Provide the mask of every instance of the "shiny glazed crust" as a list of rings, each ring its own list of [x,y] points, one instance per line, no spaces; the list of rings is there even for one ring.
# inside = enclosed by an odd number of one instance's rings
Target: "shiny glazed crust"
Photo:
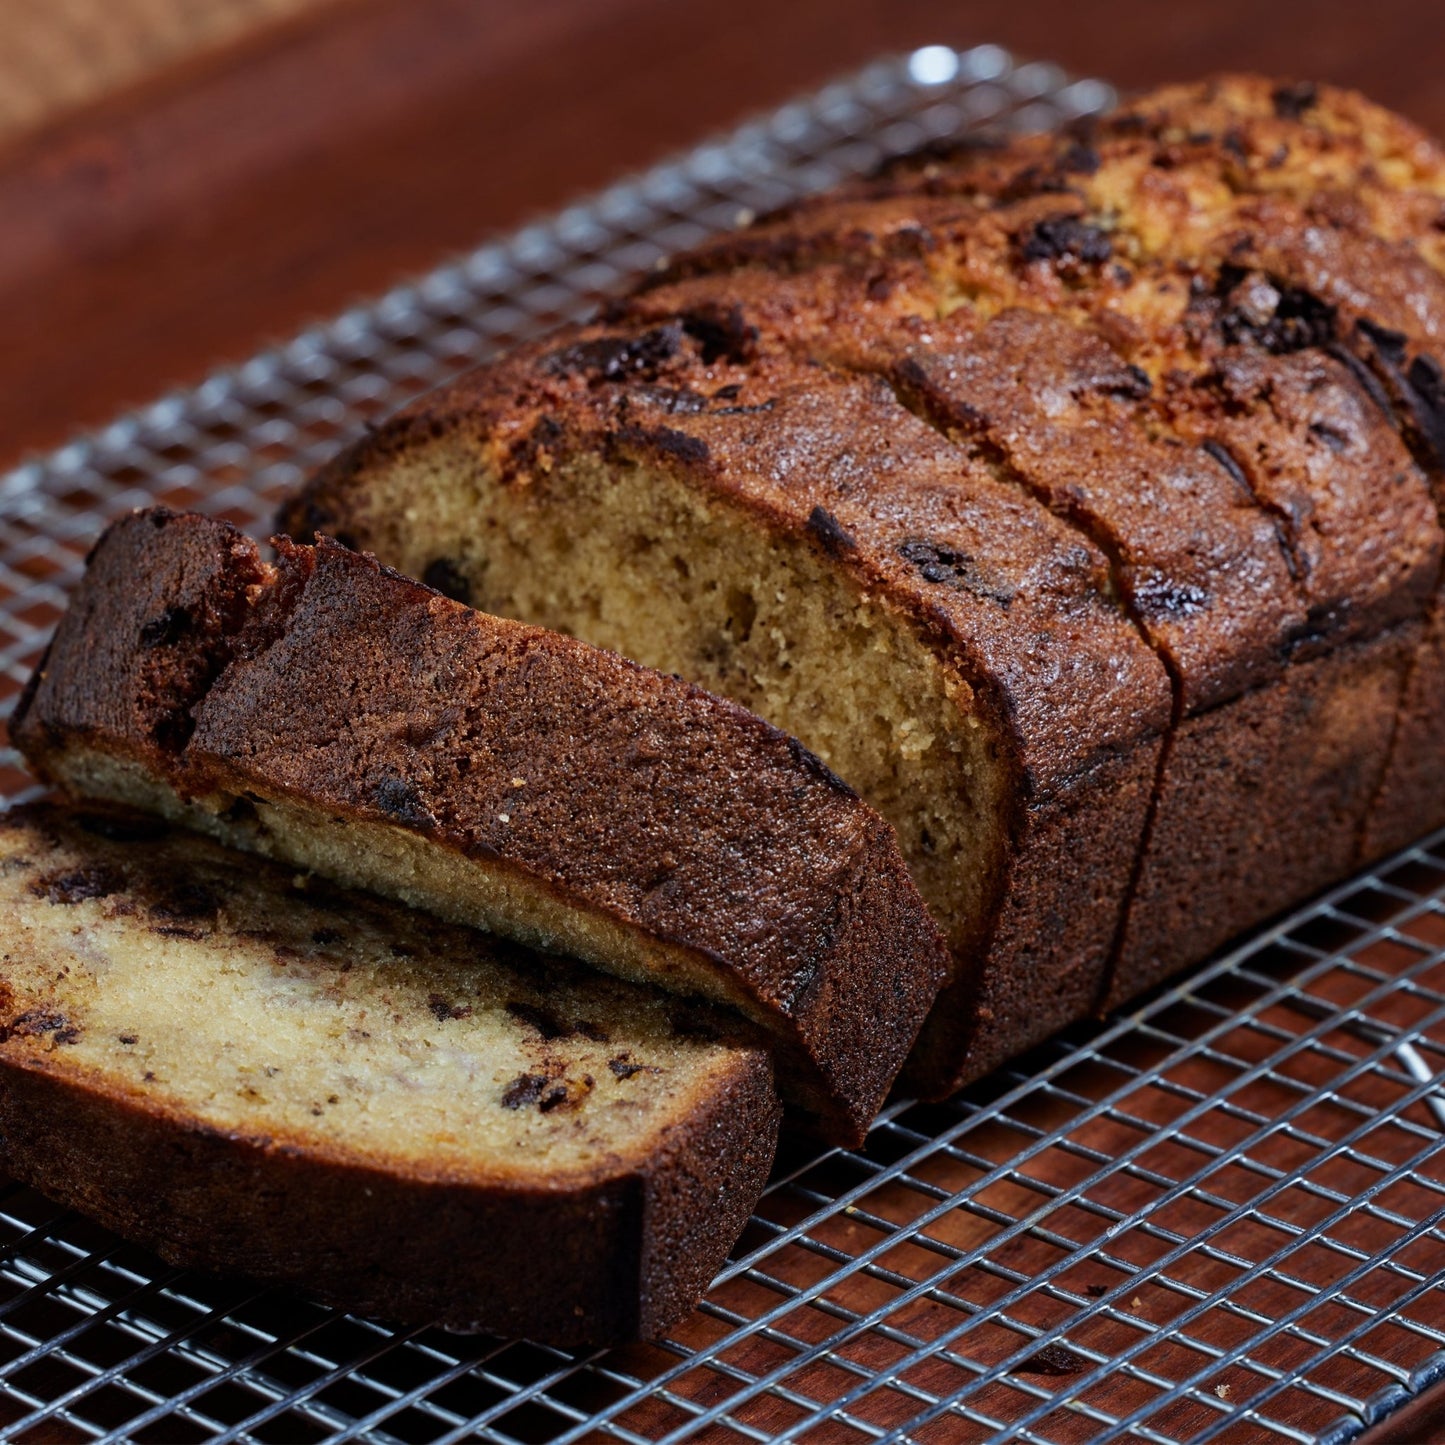
[[[733,1005],[773,1039],[785,1090],[831,1138],[861,1139],[908,1052],[943,974],[946,956],[885,823],[793,740],[726,701],[565,637],[479,614],[330,541],[314,549],[284,543],[274,571],[235,529],[203,518],[153,511],[121,520],[95,548],[84,583],[13,723],[13,737],[40,774],[77,794],[158,807],[228,841],[620,973]]]
[[[180,1265],[296,1286],[339,1308],[406,1322],[434,1321],[572,1346],[660,1333],[696,1303],[746,1221],[768,1175],[779,1114],[765,1052],[745,1042],[727,1042],[725,1019],[694,1014],[684,1033],[672,1032],[653,995],[372,899],[294,882],[290,872],[135,815],[35,807],[0,816],[0,904],[8,945],[0,976],[0,1135],[6,1172]],[[370,1034],[356,1025],[390,1017],[385,1068],[368,1056]],[[545,1028],[549,1008],[585,1011],[587,1035]],[[450,1124],[438,1143],[428,1143],[425,1120]],[[406,1104],[438,1095],[409,1125]],[[518,1058],[531,1070],[508,1084]],[[368,1117],[391,1110],[399,1125]],[[284,1013],[284,1047],[273,1024]]]

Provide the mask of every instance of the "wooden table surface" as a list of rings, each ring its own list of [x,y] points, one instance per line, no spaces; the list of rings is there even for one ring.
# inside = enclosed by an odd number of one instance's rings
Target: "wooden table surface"
[[[1227,0],[1173,5],[1138,0],[754,0],[324,0],[203,0],[223,13],[210,29],[231,43],[157,50],[101,96],[0,136],[0,467],[263,344],[505,228],[885,51],[939,40],[964,45],[989,40],[1132,88],[1230,66],[1354,83],[1445,135],[1445,7],[1420,0]],[[0,37],[20,47],[48,0],[0,0]],[[153,18],[169,0],[123,0]]]
[[[1139,0],[738,0],[706,5],[690,0],[250,0],[245,24],[226,20],[205,45],[154,50],[146,63],[117,67],[108,84],[51,91],[64,105],[0,96],[0,247],[0,467],[264,344],[451,254],[885,51],[938,41],[964,46],[986,40],[1133,88],[1230,67],[1355,84],[1445,136],[1445,5],[1418,0],[1226,0],[1171,5]],[[1445,1439],[1445,1390],[1372,1435],[1378,1443]],[[31,0],[0,0],[0,39],[18,36]]]

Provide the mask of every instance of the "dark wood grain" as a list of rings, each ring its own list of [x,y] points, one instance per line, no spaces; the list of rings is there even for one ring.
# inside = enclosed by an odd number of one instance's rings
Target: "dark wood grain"
[[[1146,1],[1010,0],[730,0],[726,5],[622,0],[342,0],[108,99],[0,152],[0,465],[230,359],[413,271],[883,51],[941,39],[962,45],[989,40],[1133,87],[1231,66],[1347,81],[1445,133],[1445,9],[1408,0],[1259,4],[1254,0],[1213,0],[1212,5],[1162,6]]]

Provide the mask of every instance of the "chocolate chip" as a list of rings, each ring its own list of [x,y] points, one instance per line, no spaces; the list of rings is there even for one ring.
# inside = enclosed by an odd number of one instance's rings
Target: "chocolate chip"
[[[547,1076],[534,1074],[522,1074],[512,1081],[503,1093],[500,1101],[503,1107],[513,1110],[536,1103],[549,1083]]]
[[[558,1083],[549,1088],[539,1101],[539,1108],[542,1113],[550,1112],[568,1099],[568,1091],[566,1085]]]
[[[1059,167],[1067,173],[1090,175],[1097,173],[1101,163],[1101,158],[1097,150],[1091,146],[1080,142],[1073,142],[1059,158]]]
[[[1318,103],[1318,86],[1311,81],[1279,86],[1271,92],[1271,98],[1275,113],[1280,119],[1297,120]]]
[[[1046,260],[1064,263],[1102,264],[1112,257],[1112,244],[1107,234],[1097,227],[1072,216],[1060,216],[1039,221],[1024,236],[1021,243],[1021,252],[1024,260],[1029,262]]]
[[[124,876],[116,870],[100,864],[67,872],[49,875],[31,884],[29,891],[53,904],[70,905],[120,892],[125,886]]]
[[[378,809],[401,822],[414,826],[426,827],[434,825],[435,819],[423,804],[418,790],[410,780],[392,775],[377,784],[373,792],[373,801]]]
[[[118,1036],[118,1042],[124,1046],[134,1046],[137,1042],[137,1036],[133,1034],[123,1034]]]
[[[1060,1344],[1053,1343],[1046,1345],[1015,1368],[1018,1372],[1054,1376],[1063,1376],[1077,1373],[1084,1369],[1086,1362],[1071,1350]]]
[[[857,542],[842,526],[834,515],[821,506],[814,506],[806,524],[808,530],[819,542],[828,555],[835,558],[857,550]]]
[[[1407,339],[1404,333],[1385,326],[1366,317],[1356,320],[1356,327],[1378,350],[1385,359],[1395,363],[1403,363],[1405,359]]]
[[[546,1009],[532,1004],[518,1001],[508,1001],[505,1010],[515,1018],[535,1029],[547,1041],[573,1036],[574,1028]]]
[[[189,610],[179,607],[170,607],[143,625],[140,632],[141,648],[150,649],[161,646],[175,645],[192,629],[194,622]]]
[[[682,328],[676,324],[651,329],[637,337],[603,337],[579,343],[550,354],[541,363],[543,370],[558,375],[581,374],[594,381],[618,382],[633,379],[655,379],[661,367],[678,352]]]
[[[755,355],[758,329],[745,321],[742,309],[739,305],[724,306],[711,303],[682,314],[681,321],[684,333],[698,344],[704,365],[713,365],[720,360],[739,365],[750,361]]]
[[[1199,587],[1187,584],[1178,584],[1152,573],[1142,573],[1135,577],[1132,589],[1132,597],[1137,608],[1148,618],[1168,619],[1193,615],[1204,609],[1208,602],[1208,593]]]
[[[907,539],[896,547],[899,555],[916,568],[924,581],[968,591],[1008,608],[1016,590],[1009,585],[986,579],[971,556],[964,551],[931,540]]]
[[[660,1071],[654,1066],[633,1062],[627,1054],[623,1054],[608,1060],[608,1068],[613,1075],[620,1080],[626,1080],[641,1072],[656,1073]]]
[[[460,603],[470,605],[472,600],[471,586],[466,575],[455,561],[442,557],[429,562],[422,573],[422,580],[427,586]]]
[[[470,1005],[454,1004],[441,994],[433,992],[428,995],[428,1008],[438,1022],[445,1022],[469,1017],[474,1012]]]
[[[1326,347],[1336,339],[1338,328],[1336,307],[1303,288],[1287,285],[1270,278],[1229,265],[1222,267],[1215,293],[1223,297],[1226,307],[1219,319],[1220,331],[1229,345],[1252,341],[1273,354],[1286,354],[1306,349]]]

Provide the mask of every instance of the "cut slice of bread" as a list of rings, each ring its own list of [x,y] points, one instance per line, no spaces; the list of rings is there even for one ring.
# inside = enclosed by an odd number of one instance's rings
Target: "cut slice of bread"
[[[943,977],[947,953],[902,862],[891,828],[792,739],[724,700],[563,636],[487,617],[328,541],[315,549],[284,544],[275,569],[232,527],[157,510],[121,520],[102,540],[11,731],[40,774],[73,794],[143,805],[235,844],[627,976],[734,1007],[773,1041],[783,1090],[817,1129],[847,1143],[861,1139],[902,1064]]]
[[[907,410],[881,379],[754,353],[756,337],[730,333],[725,311],[622,334],[588,330],[535,347],[422,400],[327,471],[285,519],[296,530],[339,527],[414,575],[445,575],[478,603],[581,634],[659,667],[692,677],[797,732],[895,825],[922,894],[949,932],[955,972],[915,1050],[909,1086],[935,1095],[985,1071],[1092,1009],[1117,930],[1170,712],[1168,676],[1121,607],[1106,555],[1086,537]]]
[[[142,815],[36,806],[0,815],[0,1164],[12,1175],[180,1265],[296,1286],[339,1308],[406,1322],[433,1321],[566,1345],[656,1335],[688,1310],[709,1284],[756,1202],[771,1163],[779,1112],[765,1050],[736,1036],[728,1017],[241,855]]]

